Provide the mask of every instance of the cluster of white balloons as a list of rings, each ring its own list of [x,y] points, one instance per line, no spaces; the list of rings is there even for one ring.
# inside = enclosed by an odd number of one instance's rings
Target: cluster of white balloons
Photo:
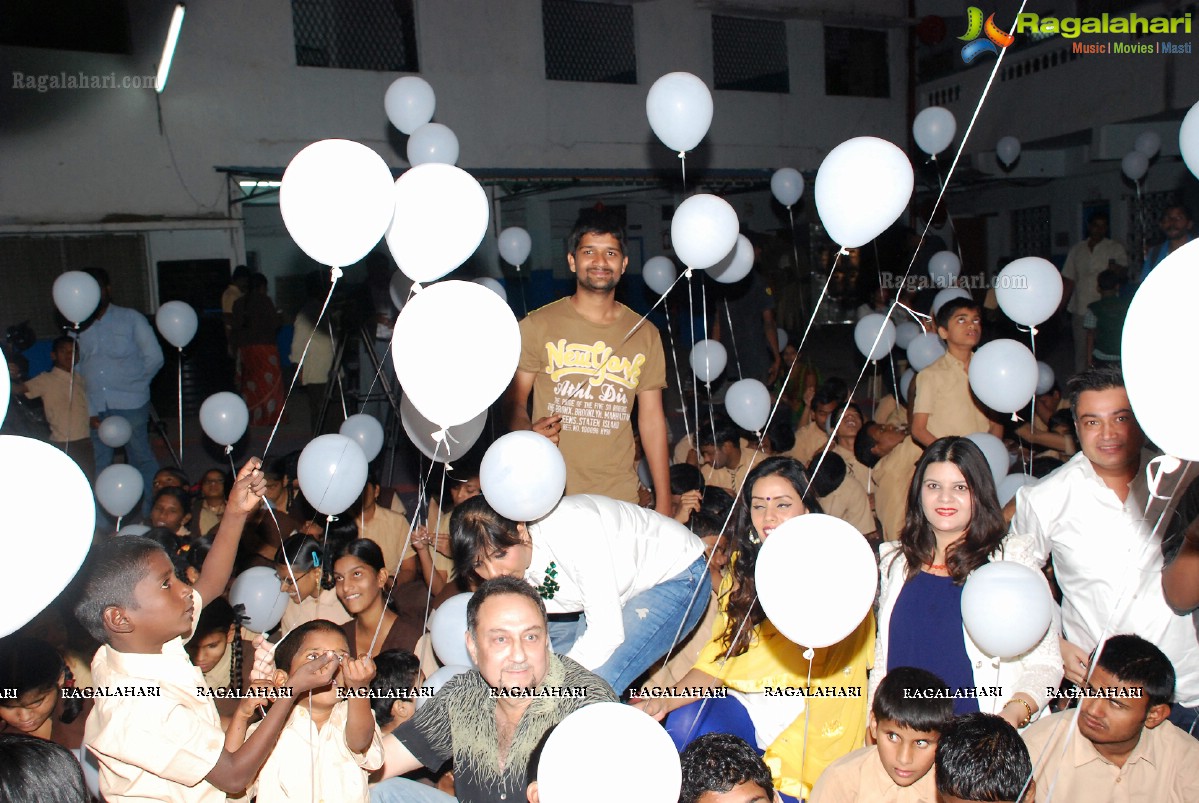
[[[1146,173],[1150,162],[1158,153],[1162,144],[1160,135],[1151,130],[1140,132],[1134,142],[1134,148],[1123,157],[1121,163],[1121,168],[1124,175],[1135,183],[1140,181]]]
[[[436,106],[435,93],[426,80],[415,76],[406,76],[398,79],[390,85],[384,96],[384,108],[389,119],[396,128],[409,137],[406,149],[408,161],[413,166],[430,163],[456,164],[459,156],[459,142],[453,131],[445,125],[431,122]]]

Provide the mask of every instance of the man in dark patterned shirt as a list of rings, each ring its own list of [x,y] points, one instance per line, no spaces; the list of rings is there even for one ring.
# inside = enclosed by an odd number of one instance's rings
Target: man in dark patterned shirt
[[[461,803],[514,803],[525,799],[529,758],[547,731],[577,709],[596,702],[618,702],[609,684],[570,659],[552,654],[548,643],[545,606],[534,588],[520,578],[500,577],[485,582],[473,595],[467,609],[467,647],[478,668],[455,676],[407,722],[395,731],[396,742],[387,739],[385,776],[406,773],[423,765],[435,771],[453,758],[456,794]],[[398,777],[376,787],[372,792],[372,803],[453,801],[452,797]]]

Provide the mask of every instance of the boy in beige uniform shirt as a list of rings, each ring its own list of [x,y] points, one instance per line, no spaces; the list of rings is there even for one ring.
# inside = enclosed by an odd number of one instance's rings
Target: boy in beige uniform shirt
[[[74,338],[62,336],[55,340],[52,346],[53,367],[50,371],[42,373],[15,387],[14,391],[33,399],[40,398],[49,425],[52,442],[75,460],[90,480],[94,480],[95,470],[94,452],[91,442],[87,399],[83,377],[74,372],[74,367],[78,361],[78,350]]]

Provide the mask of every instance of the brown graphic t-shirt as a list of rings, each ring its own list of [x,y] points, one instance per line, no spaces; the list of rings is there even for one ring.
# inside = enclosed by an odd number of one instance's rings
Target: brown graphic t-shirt
[[[665,388],[665,357],[658,330],[646,320],[626,342],[624,338],[641,317],[621,304],[621,317],[607,326],[596,325],[578,314],[567,297],[532,312],[520,324],[522,347],[519,370],[534,373],[532,421],[555,413],[563,416],[559,444],[567,469],[566,494],[597,494],[636,504],[638,487],[630,413],[637,393]]]

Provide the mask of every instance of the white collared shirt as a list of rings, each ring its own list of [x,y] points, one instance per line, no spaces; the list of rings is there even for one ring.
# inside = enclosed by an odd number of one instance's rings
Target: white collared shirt
[[[1034,486],[1024,486],[1016,493],[1017,507],[1010,531],[1028,534],[1033,540],[1033,555],[1039,565],[1052,554],[1055,577],[1063,593],[1062,620],[1064,638],[1090,652],[1105,638],[1120,634],[1135,634],[1157,645],[1170,659],[1177,675],[1176,701],[1187,707],[1199,707],[1199,640],[1193,615],[1177,615],[1165,601],[1161,577],[1164,561],[1160,546],[1165,524],[1154,534],[1155,513],[1145,516],[1149,496],[1144,468],[1155,455],[1148,451],[1142,453],[1140,469],[1124,504],[1098,475],[1084,453],[1080,453]]]

